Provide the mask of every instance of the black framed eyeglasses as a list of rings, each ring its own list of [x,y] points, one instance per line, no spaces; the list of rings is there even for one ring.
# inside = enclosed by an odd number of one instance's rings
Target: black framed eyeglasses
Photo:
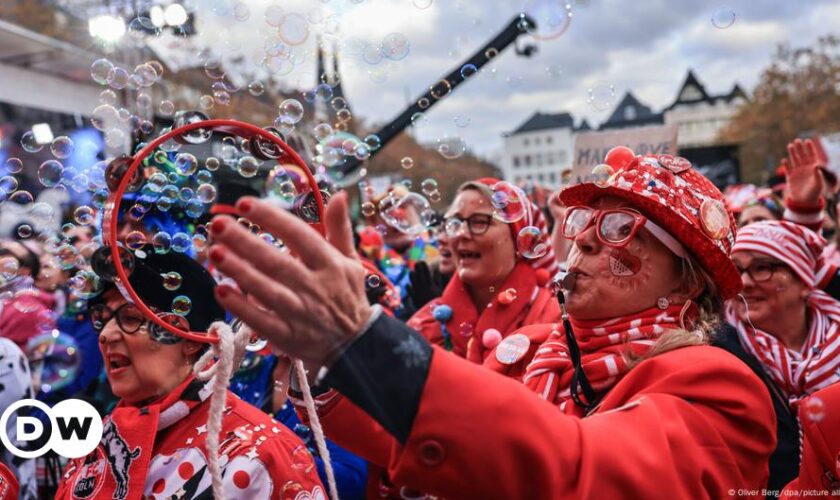
[[[455,237],[466,227],[472,236],[478,236],[486,233],[492,223],[493,217],[491,214],[474,214],[464,219],[458,216],[452,216],[445,219],[444,224],[445,233],[450,237]]]
[[[105,326],[112,318],[116,320],[117,324],[121,331],[127,334],[135,334],[146,324],[146,320],[141,311],[135,305],[128,303],[124,303],[114,310],[104,304],[96,304],[90,308],[90,320],[93,327],[97,332],[101,332]]]
[[[784,263],[769,261],[755,261],[746,267],[742,267],[737,263],[734,264],[740,276],[746,272],[754,282],[758,283],[767,281],[771,279],[777,269],[788,267]]]
[[[103,304],[94,305],[90,310],[90,320],[93,327],[97,332],[101,332],[110,319],[114,318],[122,332],[129,335],[134,335],[146,324],[151,339],[161,344],[174,344],[183,340],[178,336],[173,334],[164,328],[147,320],[136,306],[130,303],[125,303],[114,310]],[[174,313],[165,313],[157,312],[157,316],[170,325],[185,331],[190,331],[189,323],[186,318]]]

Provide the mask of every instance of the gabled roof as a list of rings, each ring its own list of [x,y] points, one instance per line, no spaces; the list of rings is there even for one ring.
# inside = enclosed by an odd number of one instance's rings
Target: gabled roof
[[[592,129],[588,122],[585,118],[583,118],[579,126],[574,129],[576,131],[591,131]]]
[[[739,85],[735,84],[732,90],[728,94],[713,95],[709,95],[704,87],[694,75],[693,70],[689,69],[685,80],[679,91],[675,100],[672,104],[664,109],[663,112],[668,111],[681,104],[693,104],[703,102],[713,104],[719,100],[723,100],[728,102],[738,97],[748,99],[747,95]]]
[[[508,136],[528,132],[560,128],[574,128],[574,123],[573,118],[569,113],[565,112],[553,114],[537,112],[513,131],[507,134]]]
[[[653,113],[650,107],[643,104],[630,92],[627,92],[608,119],[599,127],[599,130],[656,124],[663,122],[662,113]]]

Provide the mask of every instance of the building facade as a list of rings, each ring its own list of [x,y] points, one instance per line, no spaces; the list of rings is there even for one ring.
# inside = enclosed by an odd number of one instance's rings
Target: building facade
[[[718,184],[723,185],[739,181],[740,177],[737,161],[737,145],[720,143],[717,138],[740,105],[747,101],[747,95],[737,84],[727,93],[715,95],[709,94],[691,70],[689,70],[673,102],[659,113],[641,102],[630,91],[624,95],[606,121],[596,128],[600,130],[612,130],[666,124],[677,124],[679,152]],[[549,114],[537,112],[516,129],[503,135],[503,148],[499,161],[505,180],[517,183],[533,182],[551,188],[559,186],[561,173],[572,166],[575,137],[579,132],[592,130],[584,119],[577,128],[570,113]]]
[[[503,175],[506,180],[516,183],[534,182],[549,187],[559,186],[561,172],[571,166],[573,155],[574,137],[577,132],[591,129],[585,120],[577,128],[570,113],[545,114],[537,112],[515,130],[504,135],[500,164]]]

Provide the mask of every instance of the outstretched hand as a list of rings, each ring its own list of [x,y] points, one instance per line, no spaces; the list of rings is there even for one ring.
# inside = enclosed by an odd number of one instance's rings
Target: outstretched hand
[[[797,139],[787,145],[789,161],[783,161],[783,165],[787,171],[787,194],[791,200],[799,204],[810,205],[817,205],[825,187],[825,181],[821,170],[826,166],[820,158],[813,140],[809,139],[804,141]]]
[[[238,213],[284,242],[291,252],[281,252],[228,217],[214,219],[211,227],[214,243],[209,253],[210,259],[222,273],[236,281],[242,291],[223,284],[216,287],[216,296],[222,305],[281,350],[308,363],[326,365],[359,333],[370,317],[371,309],[366,297],[364,283],[365,271],[354,251],[346,194],[340,193],[330,201],[325,214],[326,240],[311,227],[290,213],[254,198],[243,198],[237,204]]]

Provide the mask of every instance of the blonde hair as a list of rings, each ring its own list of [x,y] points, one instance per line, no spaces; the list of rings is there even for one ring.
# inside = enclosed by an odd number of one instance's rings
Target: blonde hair
[[[685,328],[669,330],[662,335],[648,352],[640,356],[627,351],[624,355],[628,368],[631,369],[647,359],[684,347],[709,344],[720,322],[723,312],[724,302],[715,283],[710,276],[700,265],[693,256],[688,256],[679,259],[681,270],[681,280],[684,290],[701,289],[700,294],[693,300],[697,307],[697,317]]]

